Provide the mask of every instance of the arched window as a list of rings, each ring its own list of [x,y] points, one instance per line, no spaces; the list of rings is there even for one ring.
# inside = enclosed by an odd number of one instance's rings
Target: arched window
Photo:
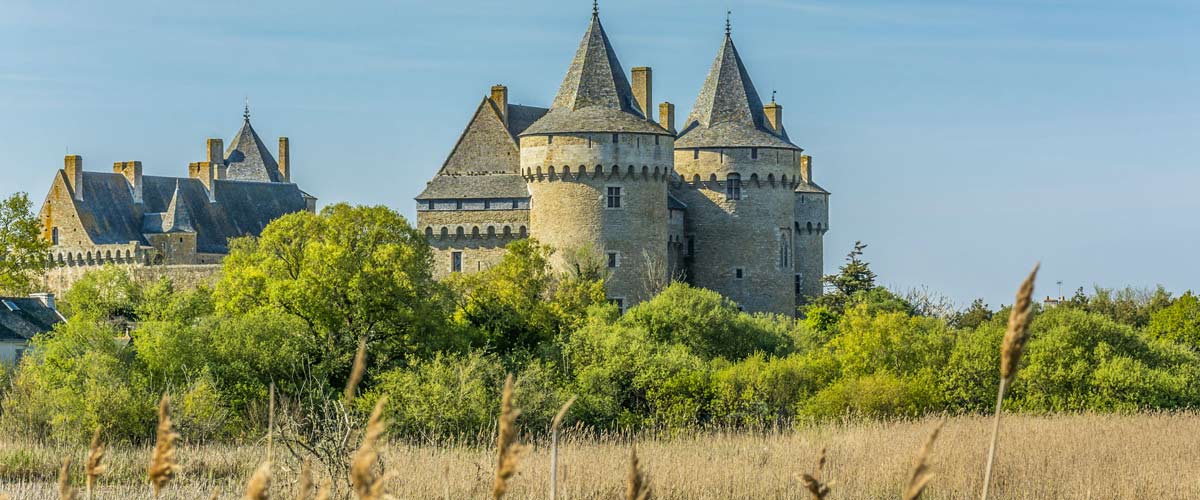
[[[735,173],[727,174],[726,185],[726,198],[730,200],[740,200],[741,194],[741,185],[740,174]]]
[[[425,229],[425,234],[427,238],[431,238],[434,236],[434,232],[432,227],[428,225]]]
[[[59,228],[55,227],[53,227],[51,233],[52,245],[58,245],[59,243]]]

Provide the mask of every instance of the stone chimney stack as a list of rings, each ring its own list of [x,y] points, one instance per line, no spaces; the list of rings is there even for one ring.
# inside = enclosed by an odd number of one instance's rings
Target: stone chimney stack
[[[504,124],[507,126],[509,122],[509,113],[507,108],[508,100],[508,92],[506,86],[497,84],[491,87],[491,91],[490,98],[495,105],[499,113]]]
[[[30,298],[36,299],[40,301],[43,305],[52,310],[57,311],[55,295],[54,293],[46,292],[40,293],[34,293],[30,294]]]
[[[807,155],[801,155],[800,162],[801,176],[804,182],[808,183],[812,183],[812,167],[811,156]]]
[[[286,137],[279,137],[278,154],[278,165],[281,176],[282,182],[287,183],[291,183],[290,172],[290,154],[289,139]]]
[[[782,119],[783,113],[782,106],[773,101],[764,106],[764,112],[767,121],[767,125],[777,134],[782,133],[783,126]]]
[[[83,201],[84,197],[83,188],[83,161],[81,155],[67,155],[64,159],[64,171],[66,175],[68,184],[73,193],[74,200]]]
[[[652,95],[652,69],[649,67],[634,67],[632,70],[632,90],[638,105],[648,121],[654,121],[650,108],[653,102]]]
[[[675,105],[669,102],[664,102],[659,105],[660,125],[673,134],[676,133],[675,124]]]
[[[207,154],[206,161],[212,163],[223,163],[224,160],[223,155],[223,140],[219,138],[211,138],[207,140]]]
[[[113,172],[123,175],[129,184],[134,203],[140,204],[143,203],[143,169],[141,161],[129,161],[127,162],[115,162],[113,165]]]

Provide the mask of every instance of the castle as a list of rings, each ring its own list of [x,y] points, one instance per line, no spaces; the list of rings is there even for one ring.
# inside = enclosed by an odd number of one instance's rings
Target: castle
[[[481,103],[442,166],[417,199],[417,220],[435,252],[435,276],[482,270],[499,261],[508,242],[531,237],[553,248],[552,266],[565,272],[586,258],[607,268],[606,290],[609,298],[623,308],[647,299],[670,280],[680,280],[722,293],[748,311],[795,314],[797,305],[822,292],[822,237],[828,229],[828,193],[813,181],[811,158],[789,139],[778,102],[763,104],[734,45],[728,25],[720,49],[688,119],[676,130],[673,104],[661,103],[657,124],[652,117],[652,70],[635,66],[627,79],[594,7],[590,24],[549,109],[508,103],[506,86],[496,85]]]
[[[111,172],[84,171],[82,156],[66,155],[63,168],[57,171],[39,214],[44,238],[51,243],[50,257],[54,264],[47,274],[47,288],[58,292],[66,289],[88,269],[112,263],[155,272],[140,273],[152,276],[167,265],[199,282],[211,276],[228,250],[229,238],[259,234],[269,222],[286,214],[305,210],[315,211],[316,199],[291,182],[291,162],[288,138],[280,137],[277,161],[250,124],[248,107],[244,113],[242,127],[226,150],[221,139],[207,139],[206,161],[190,163],[187,177],[165,177],[144,175],[141,161],[116,162]]]

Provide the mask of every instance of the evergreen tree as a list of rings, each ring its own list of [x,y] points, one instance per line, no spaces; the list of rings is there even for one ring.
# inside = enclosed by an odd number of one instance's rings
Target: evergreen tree
[[[826,276],[822,279],[831,290],[816,301],[816,305],[823,305],[834,311],[841,313],[852,299],[858,295],[875,289],[877,275],[870,268],[870,264],[861,258],[867,245],[860,241],[856,241],[853,249],[846,257],[847,262],[839,268],[839,273]]]

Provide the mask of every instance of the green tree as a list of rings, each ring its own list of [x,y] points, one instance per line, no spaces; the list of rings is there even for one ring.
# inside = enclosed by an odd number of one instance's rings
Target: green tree
[[[0,202],[0,293],[16,295],[22,295],[32,292],[37,287],[48,262],[47,253],[50,244],[42,238],[40,224],[32,209],[32,204],[26,193],[19,192]]]
[[[1200,349],[1200,300],[1190,290],[1183,295],[1176,299],[1168,306],[1152,313],[1146,331],[1152,337],[1178,343],[1196,349]]]
[[[853,249],[847,256],[847,262],[839,268],[838,274],[824,276],[824,281],[832,290],[818,298],[814,304],[823,305],[836,312],[840,313],[844,311],[851,299],[857,295],[877,288],[875,282],[877,275],[870,268],[870,264],[861,258],[867,245],[857,240]]]
[[[968,308],[954,318],[953,325],[959,328],[970,329],[977,328],[984,323],[990,321],[994,314],[982,298],[976,298]]]
[[[138,321],[138,311],[142,304],[142,287],[129,273],[126,269],[114,266],[107,266],[97,269],[88,271],[64,294],[62,309],[67,316],[86,321],[100,321],[107,322],[121,328]]]
[[[376,368],[367,372],[379,373],[416,355],[437,351],[458,340],[447,329],[451,306],[446,289],[432,278],[432,253],[423,234],[411,227],[405,218],[388,208],[338,204],[325,207],[319,215],[301,211],[279,218],[267,226],[258,239],[244,238],[233,241],[214,294],[218,312],[235,316],[259,308],[269,308],[299,317],[307,326],[306,330],[323,354],[314,367],[317,373],[328,377],[335,387],[345,380],[360,337],[367,340],[370,363]]]

